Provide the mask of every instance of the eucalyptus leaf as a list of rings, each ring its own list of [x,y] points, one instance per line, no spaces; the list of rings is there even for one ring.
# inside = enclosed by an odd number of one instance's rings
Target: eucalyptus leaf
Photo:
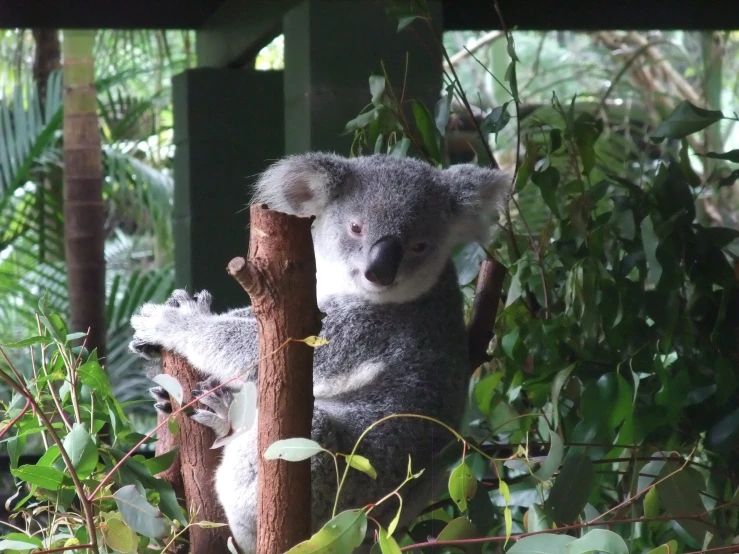
[[[340,513],[329,521],[322,528],[308,540],[301,543],[290,549],[286,554],[313,554],[350,553],[362,543],[365,537],[367,526],[367,514],[362,510],[349,510]]]
[[[172,376],[165,374],[158,374],[151,379],[158,384],[182,407],[184,394],[181,384]]]
[[[305,460],[324,450],[319,444],[312,440],[303,438],[292,438],[277,441],[269,446],[264,453],[264,458],[268,460],[282,459],[288,461],[295,462]]]
[[[85,426],[76,422],[71,430],[64,439],[63,444],[64,448],[70,459],[79,479],[85,479],[95,470],[98,460],[98,452],[96,444],[93,442]]]
[[[558,524],[568,524],[574,521],[582,511],[588,501],[591,491],[595,484],[595,470],[591,460],[586,454],[574,454],[567,457],[556,479],[544,506],[544,511],[551,520]]]
[[[478,482],[471,470],[464,460],[450,473],[448,485],[449,495],[462,512],[466,511],[468,503],[474,496],[477,489]]]
[[[121,515],[126,524],[135,532],[151,538],[165,538],[169,532],[169,525],[160,510],[151,505],[139,492],[135,485],[128,485],[121,488],[112,495],[115,500]]]
[[[652,136],[652,140],[657,143],[661,142],[665,139],[679,139],[702,130],[725,117],[721,111],[703,109],[696,106],[685,100],[678,104],[671,114],[659,125]]]
[[[507,552],[507,554],[570,554],[566,546],[576,540],[575,537],[558,534],[543,533],[536,535],[525,537],[517,541]]]
[[[593,529],[580,538],[569,543],[566,548],[569,554],[586,554],[592,552],[602,552],[606,554],[629,554],[628,546],[622,537],[612,531],[603,529]]]

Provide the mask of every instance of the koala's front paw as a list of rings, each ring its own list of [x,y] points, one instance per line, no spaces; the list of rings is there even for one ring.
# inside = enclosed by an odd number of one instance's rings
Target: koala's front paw
[[[182,332],[186,327],[188,319],[197,314],[211,314],[210,309],[212,297],[206,290],[191,296],[185,290],[179,289],[174,291],[168,300],[163,304],[144,304],[131,319],[131,324],[135,332],[132,340],[129,344],[129,350],[142,357],[153,361],[160,357],[162,348],[176,348],[178,333]]]
[[[212,429],[215,434],[217,439],[227,436],[231,430],[231,426],[229,416],[229,410],[233,397],[233,390],[226,386],[224,386],[203,397],[198,401],[209,409],[195,409],[191,417],[195,421]],[[198,389],[192,391],[193,397],[198,397],[218,386],[221,383],[213,378],[197,384]]]
[[[156,411],[165,415],[170,415],[172,412],[172,408],[170,396],[163,387],[154,387],[149,389],[149,393],[156,401],[154,405]]]

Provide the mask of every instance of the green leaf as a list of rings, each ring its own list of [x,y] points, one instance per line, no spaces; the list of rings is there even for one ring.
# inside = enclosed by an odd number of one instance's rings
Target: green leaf
[[[505,128],[511,119],[508,108],[510,101],[496,107],[482,120],[480,128],[483,133],[496,135]]]
[[[136,552],[137,540],[137,535],[123,520],[118,517],[111,517],[102,525],[101,530],[104,540],[107,546],[116,551],[122,553]]]
[[[653,518],[659,515],[660,511],[660,503],[659,494],[656,487],[651,487],[647,493],[644,498],[643,503],[644,516],[648,518]]]
[[[385,91],[386,83],[384,76],[371,75],[369,78],[369,85],[371,96],[371,101],[373,105],[378,106],[382,105],[383,96]]]
[[[564,445],[561,439],[557,433],[551,430],[550,431],[550,450],[540,468],[535,472],[535,476],[542,481],[547,481],[552,477],[562,462],[564,454]]]
[[[551,395],[551,399],[553,410],[553,417],[554,429],[551,431],[556,431],[559,426],[559,400],[562,388],[567,381],[575,366],[573,365],[559,371],[552,382]]]
[[[421,102],[414,99],[412,102],[412,109],[416,126],[420,134],[421,142],[426,151],[432,160],[437,164],[441,163],[440,137],[434,119],[426,106]]]
[[[485,533],[492,529],[496,522],[496,514],[489,494],[485,487],[478,486],[475,495],[468,503],[468,517],[471,522],[480,532]]]
[[[364,541],[367,527],[367,516],[363,510],[350,510],[342,512],[333,518],[321,529],[308,540],[301,543],[290,549],[286,554],[309,554],[350,553]]]
[[[465,539],[479,537],[478,529],[465,517],[460,517],[449,522],[443,530],[439,534],[436,539],[440,541]],[[468,545],[459,545],[459,548],[468,553],[479,553],[482,549],[480,544],[470,544]]]
[[[398,24],[397,31],[399,32],[403,30],[407,27],[414,21],[421,16],[403,16],[398,18]]]
[[[373,467],[368,459],[359,455],[355,454],[353,455],[348,455],[346,456],[349,466],[368,475],[373,479],[377,479],[377,472]]]
[[[584,554],[592,552],[602,552],[608,554],[629,554],[628,546],[624,540],[617,534],[611,531],[603,529],[593,529],[580,538],[568,544],[567,549],[570,554]]]
[[[446,129],[450,116],[451,104],[454,92],[454,84],[452,83],[446,87],[446,94],[435,104],[434,116],[436,127],[442,137],[446,136]]]
[[[172,376],[165,374],[158,374],[151,379],[158,384],[182,407],[183,402],[183,390],[181,384]]]
[[[60,487],[64,479],[63,473],[52,467],[45,467],[30,465],[24,465],[15,469],[11,468],[11,473],[19,479],[29,484],[38,486],[45,489],[55,491]]]
[[[558,534],[543,533],[542,534],[525,537],[517,541],[507,552],[507,554],[569,554],[567,545],[576,540],[575,537]]]
[[[677,541],[671,540],[666,543],[648,552],[647,554],[677,554],[678,550],[678,546]]]
[[[659,245],[659,240],[655,231],[651,216],[647,216],[642,221],[640,225],[641,231],[641,236],[648,269],[647,282],[655,287],[658,285],[662,275],[662,266],[657,257],[657,249]]]
[[[66,342],[70,342],[83,338],[87,336],[87,332],[78,332],[74,333],[68,334],[66,336]]]
[[[470,284],[478,276],[481,261],[487,258],[487,254],[478,242],[470,242],[454,252],[452,258],[457,271],[458,281],[460,286],[464,286]]]
[[[735,149],[728,152],[723,153],[709,152],[702,156],[704,157],[723,160],[730,161],[734,163],[739,163],[739,149]]]
[[[682,465],[680,461],[672,460],[667,460],[659,473],[656,487],[665,510],[670,516],[679,516],[687,514],[699,514],[704,513],[706,509],[701,499],[699,488],[686,469],[680,469]],[[680,519],[676,522],[691,536],[700,544],[702,544],[706,533],[715,531],[708,520],[702,518],[689,520]],[[671,477],[666,477],[676,471]]]
[[[26,339],[15,342],[9,343],[0,343],[3,346],[9,348],[23,347],[32,345],[37,344],[47,344],[52,342],[50,337],[46,336],[35,336]]]
[[[688,150],[688,143],[686,139],[681,140],[681,148],[679,154],[679,164],[683,174],[690,186],[695,187],[699,186],[701,183],[700,177],[696,174],[691,165]]]
[[[470,468],[464,460],[451,472],[448,484],[449,493],[452,499],[462,512],[467,511],[467,503],[474,497],[478,483]]]
[[[527,513],[527,524],[526,529],[528,533],[539,532],[551,529],[551,523],[540,505],[533,503]]]
[[[560,179],[560,173],[555,167],[550,165],[544,171],[535,171],[531,176],[531,180],[540,190],[542,198],[553,214],[558,218],[560,217],[557,201],[557,189]]]
[[[270,460],[281,459],[294,462],[305,460],[324,450],[317,442],[304,438],[293,438],[291,439],[285,439],[277,441],[268,447],[264,454],[265,459]]]
[[[702,130],[725,117],[721,111],[708,110],[697,107],[687,101],[682,101],[665,120],[661,123],[652,136],[652,140],[656,143],[662,142],[665,138],[670,139],[679,139]]]
[[[63,445],[79,478],[84,479],[88,477],[96,468],[98,460],[98,452],[97,447],[91,438],[85,427],[81,424],[75,423],[71,432],[64,438]]]
[[[582,175],[589,175],[595,165],[595,144],[603,129],[603,120],[597,119],[587,112],[581,112],[574,121],[574,127],[573,132],[575,141],[583,166]]]
[[[474,391],[474,395],[478,410],[484,415],[488,416],[490,412],[490,406],[497,386],[500,382],[504,374],[504,371],[496,371],[496,372],[486,376],[475,385]]]
[[[0,552],[17,551],[30,551],[39,548],[39,545],[29,543],[24,541],[11,539],[7,539],[3,540],[0,540]]]
[[[36,548],[43,549],[43,542],[37,537],[30,536],[23,533],[12,532],[4,535],[4,540],[0,540],[0,552],[13,551],[24,551],[38,549]]]
[[[169,525],[160,510],[153,506],[140,494],[135,485],[127,485],[115,492],[113,496],[123,519],[135,532],[150,538],[163,538],[167,536],[169,531]]]
[[[155,475],[167,470],[173,463],[179,451],[179,446],[177,445],[169,451],[165,453],[143,461],[143,465],[147,467],[152,474]]]
[[[229,418],[231,425],[235,432],[240,434],[251,429],[256,419],[257,409],[257,390],[254,382],[247,382],[239,392],[235,395],[229,408]]]
[[[707,434],[706,441],[707,445],[712,449],[718,452],[724,452],[728,449],[737,444],[737,439],[739,436],[739,407],[720,419],[710,427]]]
[[[507,505],[511,503],[510,489],[508,485],[502,478],[499,482],[499,492],[503,497],[506,504]]]
[[[384,529],[380,527],[379,534],[379,542],[382,554],[401,554],[401,551],[397,543],[393,537],[389,536],[388,532]]]
[[[512,533],[512,513],[510,507],[505,507],[504,510],[505,533],[506,539],[506,544],[509,539]]]
[[[78,375],[83,384],[91,388],[96,393],[104,397],[112,397],[112,389],[108,376],[97,361],[91,360],[80,366],[77,370]]]
[[[570,454],[566,459],[556,479],[544,506],[545,512],[554,523],[561,524],[569,524],[577,518],[585,506],[595,482],[596,475],[593,464],[589,457],[584,454]]]
[[[399,505],[395,516],[390,522],[388,526],[388,535],[392,535],[395,531],[399,522],[403,506],[402,496],[398,496]]]

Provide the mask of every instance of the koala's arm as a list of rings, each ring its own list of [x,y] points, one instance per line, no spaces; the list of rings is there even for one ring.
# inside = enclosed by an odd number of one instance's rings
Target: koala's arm
[[[176,291],[165,304],[145,304],[130,320],[135,332],[130,349],[145,357],[152,357],[150,353],[165,349],[184,357],[197,370],[206,376],[215,378],[222,382],[241,374],[246,381],[256,379],[255,364],[258,356],[257,325],[249,307],[221,314],[210,313],[210,295],[202,292],[193,299],[183,291]]]

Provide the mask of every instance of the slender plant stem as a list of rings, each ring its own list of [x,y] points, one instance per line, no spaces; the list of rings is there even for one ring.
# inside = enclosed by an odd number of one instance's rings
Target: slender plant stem
[[[72,479],[84,513],[88,532],[89,539],[91,542],[90,547],[95,554],[99,554],[94,518],[92,507],[85,494],[84,488],[77,475],[75,468],[64,447],[63,444],[48,418],[36,402],[31,393],[23,383],[24,382],[17,383],[3,372],[0,372],[0,379],[6,383],[9,387],[19,394],[25,397],[32,406],[47,429],[54,442],[58,448]],[[0,352],[5,360],[11,367],[15,373],[13,366],[2,348],[0,348]]]

